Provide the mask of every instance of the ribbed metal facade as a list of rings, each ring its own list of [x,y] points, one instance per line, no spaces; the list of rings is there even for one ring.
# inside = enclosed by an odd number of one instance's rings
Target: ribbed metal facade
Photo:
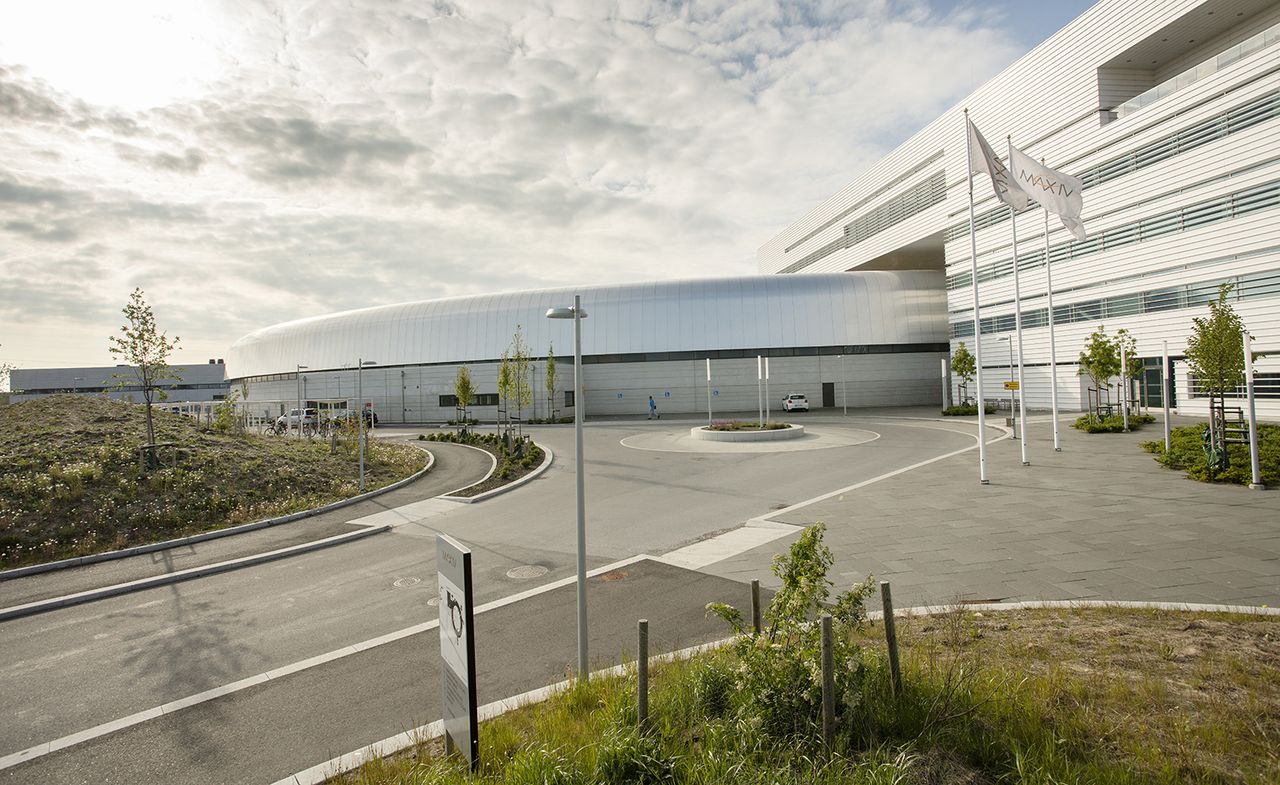
[[[363,309],[280,324],[249,334],[230,347],[227,373],[251,400],[342,399],[354,397],[356,360],[374,360],[360,381],[383,418],[391,422],[428,422],[452,414],[442,397],[451,394],[458,365],[469,365],[481,393],[496,393],[496,367],[518,327],[533,355],[542,358],[553,344],[564,389],[571,389],[572,321],[545,319],[547,308],[569,304],[579,294],[588,317],[583,323],[584,372],[590,413],[643,413],[638,403],[655,394],[668,412],[705,410],[705,359],[712,359],[716,381],[713,398],[722,410],[756,408],[756,354],[771,356],[771,390],[807,392],[820,407],[825,383],[856,391],[853,405],[881,405],[899,400],[940,401],[939,358],[946,356],[947,326],[942,272],[871,272],[789,277],[758,276],[551,289],[452,298]],[[836,376],[836,359],[845,354],[859,358],[844,363],[846,373],[860,373],[853,386]],[[543,402],[533,415],[542,417],[551,406]]]
[[[1086,391],[1074,364],[1087,335],[1103,323],[1111,333],[1123,326],[1137,337],[1139,353],[1153,363],[1166,340],[1174,357],[1182,355],[1193,317],[1206,314],[1205,294],[1224,282],[1235,284],[1234,306],[1269,358],[1257,366],[1262,374],[1280,374],[1280,369],[1280,175],[1280,5],[1264,0],[1104,0],[953,107],[842,190],[763,246],[758,255],[761,272],[806,275],[855,270],[902,269],[904,253],[915,266],[945,271],[951,342],[973,342],[964,108],[1000,155],[1008,134],[1021,150],[1083,180],[1086,241],[1074,241],[1051,216],[1048,257],[1053,276],[1060,397],[1067,406],[1083,406]],[[987,183],[975,177],[977,262],[983,320],[982,343],[988,398],[1007,397],[1000,386],[1009,376],[1008,342],[1013,322],[1013,237],[1009,210],[996,202]],[[1047,408],[1049,397],[1044,214],[1035,207],[1017,217],[1018,261],[1023,299],[1028,405]],[[1175,366],[1178,408],[1188,412],[1203,411],[1205,401],[1194,396],[1184,366]],[[938,168],[945,170],[946,198],[933,203],[919,197]],[[1280,416],[1280,400],[1261,401],[1262,412]],[[896,219],[869,234],[864,226],[885,216]],[[1158,399],[1159,362],[1150,376],[1152,399]]]

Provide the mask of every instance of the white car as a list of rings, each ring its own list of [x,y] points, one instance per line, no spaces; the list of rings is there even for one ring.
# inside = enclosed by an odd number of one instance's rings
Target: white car
[[[784,411],[809,411],[809,404],[807,398],[804,394],[790,394],[783,400],[783,407]]]
[[[284,433],[285,431],[298,429],[299,409],[291,409],[288,413],[277,418],[275,425],[277,433]],[[304,408],[302,416],[302,426],[304,430],[315,430],[318,421],[316,410],[312,408]]]

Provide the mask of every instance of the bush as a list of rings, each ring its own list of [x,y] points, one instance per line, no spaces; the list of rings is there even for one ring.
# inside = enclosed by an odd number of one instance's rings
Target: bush
[[[786,554],[775,556],[771,570],[783,583],[765,613],[765,629],[758,633],[744,629],[741,611],[722,603],[710,603],[706,609],[726,620],[739,635],[732,647],[741,664],[733,671],[732,700],[735,717],[774,739],[811,742],[820,735],[822,692],[820,667],[821,655],[821,627],[813,621],[822,613],[831,613],[833,624],[838,726],[847,730],[864,723],[853,721],[860,707],[867,671],[860,647],[852,642],[852,634],[866,623],[865,601],[874,588],[870,577],[837,597],[833,606],[827,604],[832,583],[827,576],[835,559],[822,541],[826,526],[820,523],[807,528]]]
[[[953,405],[941,411],[944,416],[976,416],[978,412],[976,403],[967,405]],[[987,404],[985,410],[985,414],[993,414],[998,410],[994,404]]]
[[[790,428],[791,426],[787,423],[768,421],[764,423],[762,429],[760,421],[743,421],[733,420],[731,421],[715,421],[711,425],[705,426],[705,430],[718,431],[776,430]]]
[[[1124,431],[1124,419],[1122,415],[1115,415],[1099,418],[1089,415],[1085,415],[1078,418],[1071,427],[1091,433],[1119,433]],[[1155,421],[1155,417],[1150,415],[1132,414],[1128,417],[1130,431],[1138,430],[1141,426]]]
[[[1234,444],[1228,445],[1229,467],[1224,470],[1210,470],[1204,446],[1207,423],[1175,428],[1171,430],[1171,451],[1166,455],[1163,439],[1143,443],[1141,448],[1156,455],[1155,461],[1166,467],[1185,471],[1188,478],[1206,482],[1216,482],[1249,485],[1252,480],[1251,459],[1248,445]],[[1259,454],[1261,479],[1265,485],[1280,483],[1280,425],[1259,424]]]

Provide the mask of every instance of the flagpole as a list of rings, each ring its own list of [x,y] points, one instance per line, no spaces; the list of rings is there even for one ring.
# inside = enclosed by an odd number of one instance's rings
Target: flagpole
[[[1019,266],[1016,224],[1017,211],[1010,205],[1010,220],[1012,235],[1013,275],[1015,311],[1015,331],[1017,344],[1018,388],[1016,397],[1020,404],[1018,415],[1022,437],[1020,441],[1021,462],[1023,466],[1030,466],[1027,443],[1028,437],[1026,414],[1024,364],[1019,275]],[[1011,134],[1006,137],[1010,164],[1012,162],[1012,153]],[[1011,392],[1011,402],[1016,398]]]
[[[1049,235],[1050,234],[1049,211],[1042,205],[1044,220],[1045,262],[1050,361],[1051,404],[1054,449],[1057,453],[1061,451],[1059,431],[1056,362],[1055,330]],[[1044,164],[1043,157],[1040,163]]]
[[[966,174],[968,186],[969,216],[969,233],[971,244],[971,267],[974,327],[975,360],[978,392],[977,402],[980,484],[989,484],[986,462],[985,404],[984,399],[982,350],[981,343],[981,326],[978,297],[979,293],[978,274],[976,256],[976,241],[974,196],[972,174],[972,153],[969,141],[969,121],[967,107],[964,111],[966,129],[966,141],[965,145],[967,165]]]

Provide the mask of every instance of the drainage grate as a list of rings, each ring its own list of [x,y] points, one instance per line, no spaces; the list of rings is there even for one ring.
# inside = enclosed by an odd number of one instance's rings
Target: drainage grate
[[[422,579],[415,577],[404,577],[394,580],[393,585],[397,588],[409,588],[420,584]]]
[[[506,576],[511,579],[520,580],[527,580],[545,576],[548,572],[548,568],[540,565],[523,565],[511,569],[506,572]]]

